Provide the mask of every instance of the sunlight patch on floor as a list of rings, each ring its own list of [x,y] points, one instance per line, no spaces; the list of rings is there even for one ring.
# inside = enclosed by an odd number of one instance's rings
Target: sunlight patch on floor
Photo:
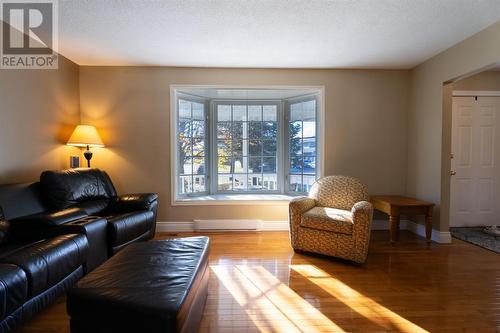
[[[262,332],[345,332],[343,330],[277,278],[262,266],[239,265],[235,266],[223,266],[213,265],[211,269],[240,306],[245,309],[248,316],[254,323],[257,328]],[[263,315],[266,319],[266,325],[262,326],[259,320]]]
[[[311,282],[320,287],[325,291],[361,315],[370,320],[387,329],[405,332],[418,332],[422,333],[429,332],[387,308],[358,292],[339,280],[333,277],[324,271],[312,265],[290,265],[291,269],[306,278]]]

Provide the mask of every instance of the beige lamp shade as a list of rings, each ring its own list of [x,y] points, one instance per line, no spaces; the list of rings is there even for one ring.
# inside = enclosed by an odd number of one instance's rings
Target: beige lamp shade
[[[98,133],[96,128],[94,126],[86,125],[78,125],[75,129],[69,140],[68,139],[67,145],[79,147],[104,147],[104,144],[101,139]]]

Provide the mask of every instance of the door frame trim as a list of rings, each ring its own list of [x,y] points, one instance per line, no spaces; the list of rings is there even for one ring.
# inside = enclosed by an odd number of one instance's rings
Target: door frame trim
[[[500,97],[500,91],[486,91],[478,90],[480,91],[472,90],[453,90],[452,93],[452,97],[477,97],[475,96],[482,97]]]

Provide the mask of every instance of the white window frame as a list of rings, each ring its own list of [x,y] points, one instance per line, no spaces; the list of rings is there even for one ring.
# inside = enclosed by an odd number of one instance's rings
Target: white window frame
[[[174,134],[172,142],[174,146],[173,153],[174,166],[175,187],[174,189],[176,197],[185,198],[208,195],[210,192],[210,172],[210,168],[211,158],[210,135],[209,106],[207,102],[204,98],[184,93],[177,93],[175,98],[174,105],[175,103],[173,130]],[[179,135],[178,127],[177,125],[179,120],[178,115],[179,112],[178,107],[178,102],[180,99],[192,102],[199,103],[204,105],[205,119],[205,135],[204,139],[205,153],[205,191],[201,192],[193,192],[183,195],[179,194],[180,179],[179,166],[179,145],[177,144]]]
[[[259,89],[282,90],[286,89],[295,90],[309,90],[313,91],[304,98],[313,94],[317,95],[317,131],[316,135],[317,141],[317,150],[316,171],[318,179],[324,175],[324,162],[325,154],[324,150],[325,124],[325,86],[297,86],[267,85],[263,86],[213,85],[184,85],[172,84],[170,88],[170,155],[171,165],[171,202],[172,206],[235,205],[287,205],[290,199],[303,193],[287,193],[288,185],[287,151],[289,145],[286,141],[277,147],[281,152],[278,158],[277,170],[282,170],[283,176],[278,176],[280,191],[275,193],[261,191],[251,192],[231,192],[227,194],[208,193],[203,192],[194,196],[179,197],[178,193],[179,179],[178,173],[177,114],[177,101],[180,96],[188,96],[198,102],[206,98],[189,94],[182,91],[193,89]],[[207,136],[207,143],[206,147],[208,154],[206,158],[207,178],[206,184],[210,184],[210,191],[214,189],[212,184],[214,181],[212,164],[213,154],[210,141],[212,136],[214,118],[209,116],[207,124],[207,129],[211,134]],[[288,131],[288,121],[283,117],[289,112],[284,98],[278,115],[284,118],[280,120],[281,125],[279,131]],[[207,116],[212,112],[211,101],[205,104]],[[287,134],[280,135],[286,139]]]
[[[284,187],[284,193],[292,195],[300,195],[305,193],[303,192],[289,192],[290,184],[290,170],[289,166],[290,158],[290,148],[289,144],[291,139],[289,131],[290,111],[290,105],[293,104],[315,100],[316,102],[316,113],[315,117],[316,121],[316,157],[315,155],[316,160],[315,175],[316,179],[320,178],[322,174],[322,167],[323,163],[322,159],[323,155],[322,148],[323,143],[320,141],[324,134],[321,127],[322,121],[320,121],[321,117],[320,110],[320,101],[321,97],[317,94],[309,94],[307,95],[299,96],[288,99],[285,100],[285,108],[284,113],[285,117],[283,126],[284,125],[286,132],[284,136],[286,139],[284,143],[285,149],[284,148],[285,154],[283,159],[286,166],[284,178],[285,180]],[[303,172],[301,176],[304,176]]]
[[[284,176],[282,152],[283,146],[284,145],[279,143],[286,138],[282,128],[282,124],[284,120],[283,114],[284,114],[283,104],[281,100],[231,100],[226,99],[222,100],[212,100],[210,103],[210,119],[212,130],[211,129],[210,145],[212,149],[211,158],[212,161],[210,173],[212,178],[210,193],[213,194],[263,194],[283,194],[284,185],[283,180]],[[217,157],[217,130],[216,126],[217,122],[216,111],[217,105],[235,105],[233,104],[250,105],[277,105],[277,121],[278,125],[277,144],[277,159],[276,170],[278,189],[274,191],[272,190],[260,190],[238,191],[218,191],[218,171],[216,165]]]

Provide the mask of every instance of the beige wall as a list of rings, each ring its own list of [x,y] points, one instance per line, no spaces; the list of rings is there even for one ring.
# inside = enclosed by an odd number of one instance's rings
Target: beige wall
[[[482,91],[500,91],[500,71],[486,71],[479,73],[452,83],[453,90],[473,90]]]
[[[435,226],[443,231],[448,231],[449,190],[451,119],[451,112],[443,112],[443,106],[446,107],[447,103],[443,98],[443,83],[454,80],[469,74],[477,73],[500,60],[500,21],[477,34],[454,46],[413,69],[411,79],[411,87],[410,110],[408,118],[408,159],[407,182],[407,194],[432,201],[438,204],[436,211]]]
[[[409,105],[409,71],[357,70],[219,69],[139,67],[80,67],[81,114],[83,122],[96,125],[100,130],[107,147],[95,150],[94,165],[108,170],[120,192],[155,191],[160,194],[160,206],[159,221],[188,221],[198,218],[261,218],[265,220],[287,220],[287,206],[202,206],[188,207],[170,206],[170,123],[170,84],[269,85],[320,85],[326,88],[325,174],[346,174],[358,177],[369,186],[371,193],[404,193],[406,186],[406,154],[407,112]]]
[[[69,166],[69,155],[80,152],[75,148],[71,148],[64,145],[74,127],[79,121],[79,70],[77,65],[60,56],[58,70],[0,70],[0,183],[5,183],[31,181],[38,179],[41,171],[47,169],[61,169]]]

